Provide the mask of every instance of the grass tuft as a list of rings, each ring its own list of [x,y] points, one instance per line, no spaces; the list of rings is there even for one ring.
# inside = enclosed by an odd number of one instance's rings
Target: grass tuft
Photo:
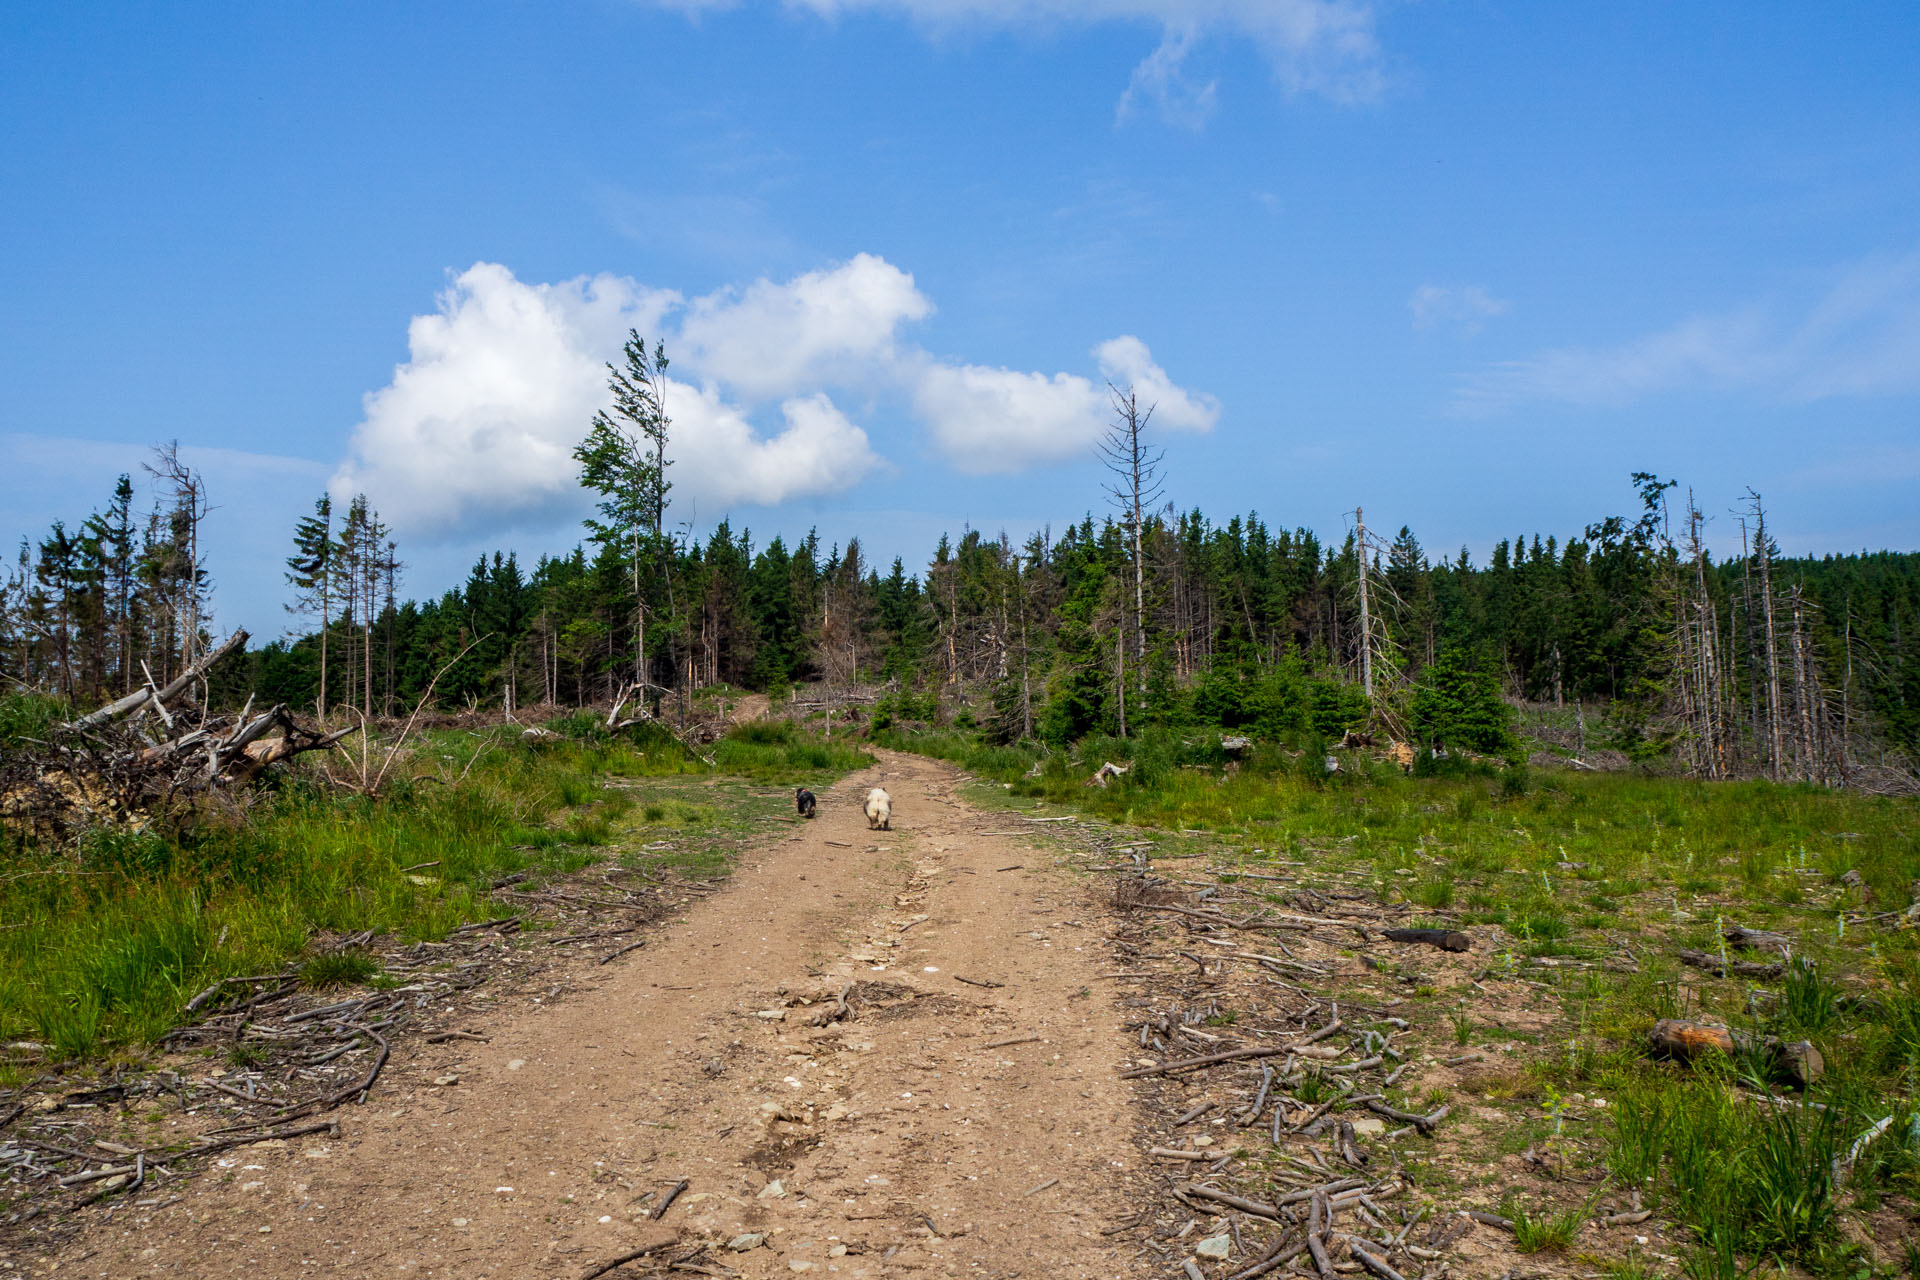
[[[309,989],[322,990],[346,986],[364,985],[372,981],[381,971],[378,961],[363,950],[326,951],[306,961],[298,969],[299,984]]]
[[[1524,1253],[1562,1251],[1569,1247],[1588,1218],[1591,1206],[1583,1204],[1555,1213],[1544,1208],[1532,1209],[1514,1196],[1502,1204],[1501,1213],[1512,1221],[1517,1251]]]

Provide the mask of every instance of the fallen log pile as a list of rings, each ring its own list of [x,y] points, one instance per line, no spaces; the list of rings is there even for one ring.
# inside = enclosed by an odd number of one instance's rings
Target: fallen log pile
[[[47,739],[10,753],[0,764],[0,820],[40,837],[63,838],[83,826],[141,825],[156,812],[211,793],[239,791],[258,779],[267,769],[306,752],[331,749],[352,730],[345,728],[329,732],[299,724],[284,704],[256,713],[251,699],[237,715],[213,715],[196,696],[212,668],[230,654],[244,649],[248,633],[240,629],[162,687],[150,680],[130,694],[60,726]]]

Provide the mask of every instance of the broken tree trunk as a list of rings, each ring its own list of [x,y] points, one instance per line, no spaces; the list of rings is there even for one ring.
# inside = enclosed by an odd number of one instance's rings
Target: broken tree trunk
[[[1649,1043],[1657,1053],[1686,1063],[1708,1053],[1751,1055],[1766,1064],[1774,1074],[1802,1088],[1809,1086],[1824,1073],[1824,1060],[1820,1052],[1807,1041],[1785,1042],[1776,1037],[1757,1037],[1723,1027],[1677,1019],[1661,1019],[1649,1033]]]
[[[196,680],[201,678],[219,661],[237,648],[243,648],[249,637],[245,629],[238,629],[221,644],[198,659],[172,681],[157,691],[149,684],[66,725],[69,730],[81,731],[117,720],[142,709],[156,698],[162,706],[185,691]]]
[[[283,704],[255,716],[251,699],[238,716],[214,716],[191,704],[169,707],[226,656],[244,647],[248,633],[239,629],[163,687],[149,680],[138,690],[61,727],[40,752],[9,759],[0,774],[0,817],[37,835],[59,836],[90,825],[144,822],[146,815],[191,795],[247,785],[266,768],[304,752],[332,748],[348,730],[326,733],[297,725]]]

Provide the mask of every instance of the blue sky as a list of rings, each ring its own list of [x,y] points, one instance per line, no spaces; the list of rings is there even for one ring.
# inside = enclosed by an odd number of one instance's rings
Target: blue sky
[[[1106,378],[1139,385],[1157,400],[1173,501],[1338,535],[1356,503],[1388,529],[1408,523],[1435,555],[1535,530],[1565,534],[1632,503],[1626,473],[1648,469],[1692,485],[1724,546],[1746,487],[1765,493],[1780,542],[1795,552],[1920,545],[1920,11],[1909,4],[1495,4],[1440,0],[684,0],[545,4],[40,6],[0,27],[0,534],[39,536],[53,518],[83,519],[153,442],[176,437],[209,480],[217,617],[271,635],[285,626],[279,573],[293,521],[324,488],[367,490],[398,531],[412,593],[437,594],[485,547],[557,552],[573,544],[584,504],[566,464],[626,327],[665,337],[674,363],[676,520],[848,538],[918,566],[941,530],[1057,527],[1102,501],[1090,450]]]

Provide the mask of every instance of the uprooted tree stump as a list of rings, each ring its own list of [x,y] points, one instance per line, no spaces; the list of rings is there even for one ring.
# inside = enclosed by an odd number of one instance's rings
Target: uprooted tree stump
[[[0,820],[39,836],[63,837],[76,828],[104,825],[141,825],[149,814],[194,797],[246,788],[270,767],[305,752],[333,748],[350,730],[328,732],[299,725],[283,704],[255,715],[251,700],[237,716],[214,715],[191,703],[190,692],[223,657],[244,647],[248,634],[240,629],[162,687],[150,681],[140,689],[57,728],[47,739],[0,761]]]
[[[1723,1027],[1680,1019],[1661,1019],[1649,1033],[1649,1044],[1657,1054],[1683,1062],[1691,1062],[1705,1055],[1715,1053],[1730,1056],[1738,1053],[1751,1056],[1766,1064],[1772,1074],[1804,1089],[1824,1074],[1824,1059],[1817,1049],[1808,1041],[1787,1042],[1772,1036],[1755,1036]]]

